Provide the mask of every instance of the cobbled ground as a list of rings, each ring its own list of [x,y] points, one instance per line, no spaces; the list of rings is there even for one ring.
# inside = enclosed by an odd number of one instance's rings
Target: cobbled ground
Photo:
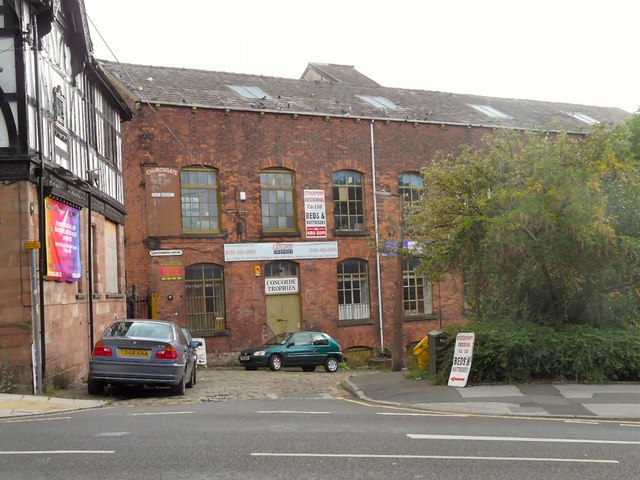
[[[234,400],[293,398],[328,398],[350,395],[341,386],[341,382],[355,373],[349,370],[340,370],[334,373],[328,373],[321,367],[314,372],[302,372],[298,369],[284,369],[278,372],[262,369],[250,372],[240,368],[205,368],[198,366],[196,386],[187,389],[184,396],[172,395],[168,388],[138,388],[106,387],[103,395],[93,396],[88,394],[86,384],[76,384],[65,390],[57,390],[53,396],[80,399],[102,399],[113,404],[130,405],[157,405],[186,404],[206,402],[218,402]]]

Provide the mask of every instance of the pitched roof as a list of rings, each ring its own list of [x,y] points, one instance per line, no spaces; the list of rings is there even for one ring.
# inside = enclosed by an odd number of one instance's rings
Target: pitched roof
[[[325,75],[323,80],[294,79],[180,68],[127,64],[101,61],[105,68],[121,81],[142,102],[206,108],[302,114],[401,121],[513,128],[520,129],[565,130],[571,132],[585,132],[591,128],[590,120],[609,126],[624,123],[632,114],[621,109],[552,102],[492,97],[410,89],[388,88],[377,84],[349,66],[321,64],[310,64],[305,72],[320,71]],[[250,87],[249,91],[262,97],[245,98],[231,86]]]

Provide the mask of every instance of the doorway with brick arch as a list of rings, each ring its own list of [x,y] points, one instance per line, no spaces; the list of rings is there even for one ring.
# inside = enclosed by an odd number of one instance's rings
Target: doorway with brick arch
[[[295,262],[278,260],[266,264],[265,273],[265,282],[267,325],[270,334],[275,335],[280,333],[300,331],[301,319],[301,303],[299,285],[299,267]]]

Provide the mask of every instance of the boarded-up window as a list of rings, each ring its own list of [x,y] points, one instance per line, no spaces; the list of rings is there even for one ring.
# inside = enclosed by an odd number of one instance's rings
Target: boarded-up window
[[[105,221],[104,235],[105,255],[105,269],[106,291],[108,293],[120,293],[118,278],[118,233],[117,224],[109,221]]]

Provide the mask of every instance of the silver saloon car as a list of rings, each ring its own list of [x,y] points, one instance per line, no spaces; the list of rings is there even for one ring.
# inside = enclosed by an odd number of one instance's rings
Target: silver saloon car
[[[187,340],[181,328],[175,323],[167,321],[134,319],[118,320],[107,328],[102,337],[95,344],[89,364],[88,393],[94,395],[101,394],[106,385],[134,385],[169,386],[174,394],[183,395],[186,388],[192,387],[196,365],[195,358],[191,353],[198,343]]]

